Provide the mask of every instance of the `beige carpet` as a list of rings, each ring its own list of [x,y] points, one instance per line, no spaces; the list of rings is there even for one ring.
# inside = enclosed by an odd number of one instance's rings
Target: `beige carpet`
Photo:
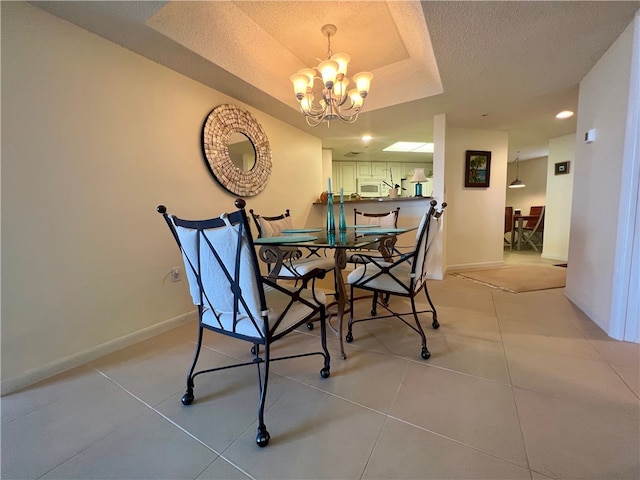
[[[454,273],[454,275],[480,283],[491,287],[515,293],[566,287],[566,268],[554,266],[508,266],[492,269],[467,271]]]

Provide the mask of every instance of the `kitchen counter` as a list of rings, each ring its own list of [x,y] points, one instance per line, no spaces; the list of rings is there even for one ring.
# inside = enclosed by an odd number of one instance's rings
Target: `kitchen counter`
[[[428,196],[419,197],[415,197],[396,197],[395,198],[387,197],[363,198],[359,200],[355,200],[348,197],[344,197],[344,204],[360,204],[388,202],[399,202],[422,201],[429,201],[433,198]],[[319,199],[312,203],[315,205],[326,205],[326,203],[322,203]],[[336,197],[334,194],[334,206],[339,203],[339,195]]]
[[[433,197],[429,196],[391,198],[387,197],[377,198],[367,198],[359,200],[355,200],[345,197],[344,205],[347,224],[355,224],[354,210],[370,213],[386,213],[399,207],[398,228],[418,227],[425,212],[429,210],[429,204]],[[327,204],[321,203],[318,198],[313,204],[305,224],[305,228],[311,228],[324,225],[327,220]],[[338,193],[337,200],[334,196],[333,208],[336,225],[339,218],[340,205]],[[399,245],[413,245],[412,233],[406,233],[401,235],[409,237]]]

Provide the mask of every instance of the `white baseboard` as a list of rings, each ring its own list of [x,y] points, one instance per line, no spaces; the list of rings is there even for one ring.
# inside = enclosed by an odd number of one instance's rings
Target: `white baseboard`
[[[197,311],[192,311],[170,319],[124,336],[115,339],[36,368],[32,369],[17,376],[0,380],[0,395],[6,395],[68,370],[77,367],[95,359],[177,327],[197,318]]]

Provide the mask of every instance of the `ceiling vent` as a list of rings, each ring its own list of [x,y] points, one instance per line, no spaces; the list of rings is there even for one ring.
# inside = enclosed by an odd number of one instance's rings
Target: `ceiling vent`
[[[359,155],[364,152],[355,152],[351,151],[353,152],[349,152],[344,155],[346,157],[355,157]]]

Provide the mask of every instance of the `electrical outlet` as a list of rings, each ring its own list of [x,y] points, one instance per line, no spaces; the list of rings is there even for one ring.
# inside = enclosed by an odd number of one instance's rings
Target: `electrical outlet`
[[[182,278],[182,273],[179,267],[173,267],[170,273],[172,282],[177,282],[181,280]]]

